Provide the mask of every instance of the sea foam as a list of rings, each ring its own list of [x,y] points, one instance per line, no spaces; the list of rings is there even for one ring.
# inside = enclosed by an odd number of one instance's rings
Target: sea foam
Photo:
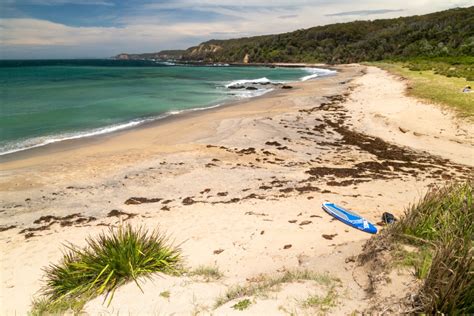
[[[231,82],[226,85],[226,88],[230,88],[234,87],[250,85],[259,85],[276,84],[283,83],[276,81],[272,81],[265,77],[261,77],[263,78],[253,79],[246,79],[236,80]]]
[[[328,76],[333,75],[337,73],[337,71],[333,70],[318,68],[302,68],[306,71],[310,73],[310,75],[304,76],[299,80],[304,81],[310,80],[321,76]]]

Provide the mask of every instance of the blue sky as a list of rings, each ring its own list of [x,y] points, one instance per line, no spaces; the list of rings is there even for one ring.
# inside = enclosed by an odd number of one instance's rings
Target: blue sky
[[[125,1],[111,0],[0,0],[0,58],[79,58],[108,57],[123,52],[155,52],[163,49],[186,48],[212,38],[226,38],[278,33],[319,25],[365,19],[387,18],[427,13],[457,7],[473,6],[474,0],[421,0],[399,1],[362,0],[356,1],[342,0],[173,0],[152,1],[148,0]]]

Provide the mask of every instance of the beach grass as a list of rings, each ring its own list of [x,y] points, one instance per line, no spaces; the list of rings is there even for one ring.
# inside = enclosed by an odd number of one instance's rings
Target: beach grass
[[[207,282],[213,281],[221,279],[224,275],[219,269],[218,267],[214,266],[206,266],[202,265],[186,273],[190,276],[198,276],[203,278]]]
[[[417,276],[424,281],[420,289],[418,305],[419,309],[425,313],[468,314],[474,313],[474,250],[474,222],[473,183],[469,181],[464,183],[456,183],[433,189],[424,196],[418,203],[411,206],[407,209],[404,217],[385,232],[397,242],[417,247],[403,262],[407,265],[411,265],[415,268]]]
[[[249,308],[252,303],[253,302],[248,299],[243,299],[232,306],[233,309],[237,310],[242,311],[248,308]]]
[[[324,296],[313,294],[309,296],[301,302],[301,306],[306,309],[316,309],[323,312],[327,312],[331,308],[336,306],[337,294],[334,288],[335,287],[331,287],[328,292]]]
[[[102,233],[95,238],[91,237],[87,238],[87,246],[82,248],[69,244],[59,264],[52,264],[45,269],[46,283],[41,292],[42,298],[34,302],[32,314],[36,314],[65,312],[70,309],[78,313],[87,301],[97,296],[105,294],[105,300],[111,301],[115,291],[118,287],[131,281],[135,282],[140,289],[139,278],[144,277],[151,277],[152,273],[158,272],[171,274],[178,273],[181,268],[181,257],[180,250],[169,243],[168,238],[157,230],[150,232],[141,227],[137,228],[127,225],[115,229],[111,228],[107,233]]]
[[[451,184],[444,187],[435,188],[430,191],[416,204],[412,205],[406,210],[405,215],[402,220],[396,223],[392,228],[393,231],[400,233],[409,238],[414,237],[422,243],[427,242],[435,243],[438,242],[447,242],[457,238],[471,237],[474,232],[473,219],[474,221],[473,198],[473,187],[472,182]]]
[[[46,297],[42,297],[37,299],[34,299],[32,304],[33,308],[28,315],[32,316],[53,315],[63,315],[66,311],[70,312],[75,315],[80,314],[84,306],[88,300],[86,297],[71,299],[65,299],[57,300],[53,301]]]
[[[459,77],[454,76],[455,70],[450,75],[450,69],[456,69],[454,64],[449,68],[447,72],[437,69],[435,64],[430,66],[413,65],[406,62],[372,62],[368,65],[373,65],[405,78],[409,80],[409,87],[407,94],[430,102],[449,107],[459,116],[474,120],[474,93],[463,93],[462,89],[469,84],[474,89],[474,80],[473,76],[466,73],[473,72],[474,66],[470,66],[469,71],[460,72]]]
[[[326,287],[329,287],[339,280],[328,275],[306,270],[296,270],[294,271],[286,271],[283,275],[271,276],[263,275],[259,277],[257,281],[247,283],[243,285],[236,285],[229,288],[226,293],[216,300],[215,307],[216,308],[238,298],[257,296],[265,296],[268,292],[277,290],[282,284],[300,281],[313,281]]]
[[[406,267],[410,267],[414,268],[414,272],[416,277],[420,279],[425,279],[428,272],[432,262],[432,250],[428,247],[417,247],[412,250],[414,251],[408,251],[400,247],[393,252],[394,262],[393,262],[395,266]]]

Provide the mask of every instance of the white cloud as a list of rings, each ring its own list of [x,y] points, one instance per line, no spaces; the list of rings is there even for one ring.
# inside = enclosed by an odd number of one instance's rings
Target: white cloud
[[[112,6],[116,5],[113,2],[105,0],[2,0],[3,4],[10,5],[46,5],[50,6],[59,5],[69,4],[86,5],[99,5]]]
[[[76,45],[81,43],[96,42],[98,33],[104,33],[98,28],[72,27],[43,20],[21,18],[19,19],[13,18],[11,19],[0,19],[0,28],[3,30],[0,35],[0,43],[5,46],[47,46],[62,45],[60,46]]]
[[[217,30],[226,33],[234,32],[233,28],[224,22],[217,22],[212,24],[186,23],[167,25],[136,24],[123,27],[73,27],[47,21],[35,19],[15,19],[0,19],[0,42],[3,58],[19,58],[17,53],[23,51],[28,55],[32,52],[39,51],[43,52],[48,51],[53,52],[55,56],[59,54],[55,50],[68,50],[68,57],[71,50],[86,51],[88,56],[90,50],[96,50],[101,52],[99,57],[111,56],[123,51],[134,52],[155,51],[167,48],[185,48],[204,39]]]
[[[386,18],[428,13],[453,7],[470,5],[467,0],[412,0],[408,2],[388,1],[368,0],[356,2],[345,0],[341,1],[277,0],[270,2],[262,0],[241,0],[238,8],[232,7],[236,2],[232,0],[177,0],[172,2],[147,5],[149,11],[139,15],[125,15],[121,17],[121,27],[74,27],[39,19],[25,18],[12,18],[0,19],[0,39],[1,51],[4,58],[21,57],[22,52],[40,51],[46,57],[53,52],[59,54],[66,51],[69,57],[73,57],[74,51],[80,52],[84,51],[93,56],[110,56],[120,52],[144,52],[172,48],[184,48],[197,44],[201,41],[213,38],[223,38],[280,33],[313,26],[350,21],[356,19],[367,19]],[[160,18],[160,10],[165,8],[172,9],[186,8],[222,14],[222,19],[196,22],[180,21],[170,23]],[[337,12],[358,11],[363,12],[367,10],[380,10],[380,14],[353,16],[326,16]],[[47,3],[73,1],[69,0],[27,0]],[[101,3],[108,1],[77,0],[73,2]]]

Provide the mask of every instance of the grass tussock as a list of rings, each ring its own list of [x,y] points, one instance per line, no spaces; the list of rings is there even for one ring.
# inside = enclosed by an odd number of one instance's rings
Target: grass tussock
[[[108,233],[103,233],[95,238],[89,237],[86,245],[83,249],[69,244],[60,263],[51,265],[45,269],[46,277],[46,284],[42,290],[43,299],[34,302],[33,313],[41,314],[45,312],[61,312],[71,309],[77,313],[88,300],[99,295],[105,294],[105,299],[109,298],[109,304],[117,287],[133,280],[140,287],[138,277],[149,277],[153,272],[174,273],[179,272],[181,260],[180,250],[170,245],[167,237],[157,231],[149,232],[143,228],[135,229],[128,225],[114,229],[110,229]]]
[[[204,278],[205,282],[215,281],[221,279],[224,275],[219,269],[218,267],[212,266],[199,266],[188,273],[189,276],[198,276]]]
[[[329,287],[338,280],[326,274],[322,274],[307,270],[301,271],[288,271],[281,275],[277,276],[262,276],[255,282],[251,282],[244,285],[236,285],[232,287],[222,296],[217,299],[215,304],[215,308],[233,300],[239,298],[264,295],[270,291],[276,290],[281,284],[302,281],[314,281],[324,286]]]
[[[419,310],[428,313],[467,314],[474,313],[474,225],[473,182],[450,184],[445,187],[431,190],[419,203],[408,208],[404,217],[389,229],[388,233],[392,235],[395,241],[409,243],[418,247],[421,254],[412,256],[412,263],[417,271],[417,275],[424,280],[419,295]]]
[[[446,71],[435,63],[427,65],[426,63],[417,63],[413,66],[413,62],[409,63],[395,62],[375,62],[370,64],[386,70],[390,72],[408,79],[410,89],[407,91],[408,95],[427,100],[427,101],[447,106],[455,111],[458,116],[474,120],[474,109],[472,105],[474,101],[474,93],[462,93],[462,89],[468,85],[474,88],[473,65],[471,64],[463,68],[463,72],[459,72],[460,65],[448,65]],[[459,74],[455,75],[451,74],[452,69],[458,69]]]

